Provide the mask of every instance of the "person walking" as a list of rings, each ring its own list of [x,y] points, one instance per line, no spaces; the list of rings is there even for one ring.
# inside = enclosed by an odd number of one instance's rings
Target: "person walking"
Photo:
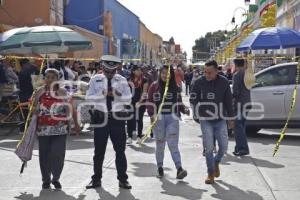
[[[231,68],[229,68],[228,70],[227,68],[226,76],[229,81],[232,81],[233,77],[231,70]]]
[[[130,78],[129,81],[133,95],[131,103],[131,105],[133,109],[133,117],[129,118],[131,119],[127,121],[127,127],[128,137],[127,144],[132,144],[133,134],[134,131],[138,130],[138,139],[137,143],[140,143],[142,137],[143,137],[142,133],[143,129],[143,119],[146,108],[144,104],[147,96],[148,87],[149,87],[147,80],[143,75],[141,68],[137,65],[133,65]]]
[[[177,86],[180,88],[180,92],[182,92],[182,84],[184,81],[184,73],[182,69],[182,65],[180,64],[178,65],[177,66],[177,67],[174,73],[175,73],[175,78]]]
[[[178,145],[179,141],[179,112],[189,115],[189,109],[182,104],[182,99],[180,94],[180,90],[176,83],[174,70],[172,66],[170,66],[170,78],[168,90],[165,101],[163,105],[161,113],[156,113],[161,104],[166,86],[168,70],[168,66],[164,65],[160,71],[159,80],[155,82],[150,86],[148,94],[148,98],[147,111],[153,122],[157,115],[158,119],[153,129],[154,134],[156,142],[156,159],[158,171],[157,178],[162,178],[164,175],[164,158],[165,146],[167,142],[174,163],[177,170],[177,179],[184,179],[187,175],[187,171],[182,168],[181,156]]]
[[[148,82],[148,86],[149,86],[155,81],[157,81],[158,77],[158,73],[155,66],[154,66],[143,64],[142,69],[143,75],[147,81]],[[153,132],[153,130],[151,130],[150,137],[152,138],[154,137]],[[151,122],[151,117],[150,119],[150,124]],[[148,88],[149,90],[149,87]]]
[[[227,78],[226,74],[223,72],[223,68],[224,67],[220,66],[218,68],[218,75],[220,75],[226,78]]]
[[[115,161],[118,175],[119,185],[120,188],[131,189],[132,187],[127,180],[128,179],[127,170],[127,161],[125,153],[126,143],[125,119],[123,119],[125,114],[124,107],[130,105],[132,96],[130,90],[127,80],[122,76],[116,73],[117,67],[122,61],[117,57],[109,55],[105,55],[101,57],[101,64],[104,68],[104,74],[98,74],[91,78],[86,96],[86,100],[91,102],[93,106],[95,104],[93,115],[93,121],[97,126],[94,130],[94,144],[95,148],[94,153],[94,174],[90,183],[85,187],[88,189],[101,187],[102,171],[104,158],[106,150],[108,139],[110,136],[114,150],[116,153],[116,157]]]
[[[193,77],[193,73],[189,70],[191,69],[187,69],[185,73],[184,78],[186,89],[186,95],[187,97],[190,93],[191,84]]]
[[[59,180],[63,169],[66,150],[66,138],[70,129],[68,121],[68,116],[73,116],[73,120],[75,123],[75,132],[79,135],[80,129],[77,120],[77,114],[68,98],[66,91],[57,85],[53,85],[55,81],[58,81],[60,75],[58,70],[51,68],[53,69],[47,69],[45,73],[45,85],[38,89],[34,97],[34,106],[35,110],[34,112],[37,116],[37,132],[39,144],[39,156],[40,168],[42,176],[42,189],[50,189],[50,183],[52,183],[56,189],[61,189],[62,187]]]
[[[228,80],[221,75],[218,75],[218,65],[216,61],[210,61],[205,64],[205,76],[195,81],[190,99],[193,106],[194,115],[200,123],[203,137],[203,145],[205,152],[208,176],[204,183],[209,184],[214,184],[214,178],[220,176],[220,170],[219,165],[223,157],[227,150],[228,142],[228,136],[226,120],[229,120],[229,127],[233,127],[233,121],[227,117],[232,118],[234,115],[232,105],[232,95]],[[214,154],[214,139],[216,139],[218,143],[218,151],[215,157]]]
[[[193,70],[193,76],[191,82],[191,88],[190,86],[191,90],[193,86],[197,79],[198,80],[200,77],[201,79],[200,70],[196,68],[196,69]]]
[[[236,72],[233,77],[233,90],[234,106],[237,118],[236,117],[235,123],[234,132],[236,144],[235,149],[233,153],[236,156],[244,156],[249,154],[249,150],[246,133],[246,120],[247,114],[251,108],[251,96],[250,91],[245,85],[244,79],[245,75],[245,60],[243,59],[235,59],[234,62],[237,71]]]

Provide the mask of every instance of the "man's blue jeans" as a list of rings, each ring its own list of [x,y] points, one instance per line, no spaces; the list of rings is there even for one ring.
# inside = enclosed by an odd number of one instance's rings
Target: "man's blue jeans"
[[[249,154],[249,150],[246,133],[246,116],[243,116],[240,112],[238,116],[238,117],[235,121],[235,127],[234,131],[236,144],[235,148],[235,152],[238,153],[244,153]]]
[[[215,121],[211,121],[201,120],[200,123],[201,128],[203,137],[203,146],[205,150],[206,162],[208,170],[208,174],[213,174],[215,170],[215,165],[216,163],[220,163],[223,157],[227,150],[228,144],[228,135],[227,124],[225,120]],[[215,157],[214,155],[214,137],[217,141],[218,143],[218,151]]]

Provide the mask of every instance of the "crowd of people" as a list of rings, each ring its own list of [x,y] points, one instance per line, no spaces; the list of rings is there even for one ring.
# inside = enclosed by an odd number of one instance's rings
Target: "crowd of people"
[[[129,64],[123,65],[119,58],[108,55],[101,58],[100,62],[92,62],[86,67],[79,61],[65,61],[57,60],[53,62],[49,62],[39,75],[40,69],[27,59],[20,59],[21,71],[15,70],[15,62],[4,60],[0,65],[0,85],[9,84],[16,85],[19,101],[24,102],[31,100],[34,89],[33,79],[34,75],[43,77],[44,81],[43,85],[38,88],[34,96],[34,114],[38,116],[37,125],[37,133],[39,140],[39,156],[43,185],[43,189],[49,189],[51,183],[58,189],[62,188],[59,179],[63,169],[66,146],[66,135],[71,130],[66,116],[72,114],[74,126],[73,131],[78,134],[81,132],[78,122],[76,108],[69,93],[76,93],[76,88],[67,86],[61,87],[56,81],[83,81],[89,84],[85,96],[85,100],[92,103],[90,124],[97,125],[94,129],[94,141],[95,145],[94,158],[94,172],[90,184],[86,186],[87,189],[101,187],[102,170],[108,138],[111,139],[116,155],[116,166],[120,188],[131,189],[127,173],[126,144],[131,145],[133,141],[133,136],[135,132],[139,143],[144,136],[143,132],[144,116],[147,110],[151,123],[155,122],[151,135],[155,140],[156,149],[157,177],[161,179],[164,175],[164,151],[167,144],[177,171],[176,179],[184,179],[188,173],[183,167],[179,146],[179,129],[181,114],[190,115],[190,108],[182,102],[183,82],[185,86],[185,95],[189,96],[194,120],[199,123],[202,131],[204,155],[206,159],[208,176],[204,183],[209,184],[214,184],[214,179],[220,177],[220,162],[227,151],[228,141],[228,129],[234,129],[236,141],[236,145],[233,154],[237,156],[249,155],[249,149],[245,132],[246,116],[241,115],[252,108],[237,109],[239,105],[244,105],[250,102],[250,91],[244,86],[244,81],[246,62],[242,59],[234,60],[237,71],[233,77],[231,70],[224,73],[216,61],[210,61],[206,63],[204,69],[185,67],[181,65],[163,65],[159,69],[154,66],[142,64]],[[65,101],[72,106],[67,107],[54,105]],[[24,130],[24,125],[20,127],[21,134]],[[68,98],[58,98],[64,95]],[[232,91],[230,85],[233,80]],[[170,75],[168,80],[168,73],[170,69]],[[160,106],[162,111],[158,113]]]

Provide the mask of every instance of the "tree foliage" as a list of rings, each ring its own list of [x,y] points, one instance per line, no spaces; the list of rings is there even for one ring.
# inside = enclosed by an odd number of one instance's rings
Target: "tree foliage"
[[[195,44],[192,49],[193,51],[193,59],[208,59],[210,56],[210,51],[215,48],[220,46],[220,42],[224,41],[227,39],[225,34],[224,31],[218,30],[220,31],[212,32],[208,32],[204,37],[202,36],[198,39],[195,40]]]

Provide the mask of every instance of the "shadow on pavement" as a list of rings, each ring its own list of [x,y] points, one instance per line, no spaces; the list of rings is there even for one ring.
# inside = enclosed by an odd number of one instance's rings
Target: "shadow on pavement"
[[[136,199],[132,194],[130,190],[126,190],[122,189],[119,190],[119,194],[116,197],[111,194],[102,188],[96,190],[99,195],[100,199],[107,200],[138,200],[140,199]]]
[[[3,138],[13,135],[17,135],[19,132],[19,127],[17,126],[4,126],[0,125],[0,137],[5,137]]]
[[[251,143],[259,143],[265,145],[275,144],[279,137],[279,135],[275,135],[261,134],[257,134],[256,136],[248,137],[248,142]],[[282,145],[295,146],[299,146],[300,140],[300,133],[299,136],[291,135],[286,135],[284,139],[281,144]]]
[[[265,145],[275,144],[279,137],[279,135],[272,135],[260,133],[256,135],[247,136],[248,142],[251,143],[259,143]],[[300,140],[300,132],[299,135],[286,135],[284,139],[281,144],[282,145],[295,146],[299,146]],[[234,136],[230,137],[229,136],[229,141],[234,142],[235,142],[235,140]],[[202,135],[198,135],[197,137],[202,138]]]
[[[134,163],[130,163],[134,166],[133,169],[135,171],[134,174],[135,176],[140,177],[155,177],[157,173],[157,166],[155,164],[151,163],[140,163],[136,162]],[[164,171],[170,171],[170,168],[164,168]]]
[[[183,199],[192,200],[197,200],[201,199],[204,192],[207,192],[207,190],[196,189],[189,185],[189,183],[183,181],[179,181],[175,184],[164,178],[159,180],[162,182],[162,189],[165,190],[160,193],[176,197],[182,197]]]
[[[64,191],[56,190],[41,190],[41,191],[38,197],[37,195],[36,197],[32,194],[25,193],[21,193],[21,195],[17,197],[15,197],[15,199],[26,200],[54,200],[52,199],[61,200],[84,200],[85,196],[86,195],[81,195],[77,198],[74,197],[66,194]]]
[[[230,165],[230,162],[234,162],[244,164],[253,164],[258,167],[269,168],[284,168],[285,166],[281,164],[274,163],[267,160],[264,160],[247,156],[239,158],[229,154],[227,154],[225,158],[224,156],[224,162],[222,164],[226,165]]]
[[[85,135],[75,136],[68,136],[67,145],[67,150],[71,150],[88,149],[93,149],[94,147],[94,138],[93,134],[83,134]]]
[[[262,198],[258,193],[251,191],[244,191],[235,186],[229,184],[223,181],[217,181],[215,185],[214,183],[212,186],[216,191],[216,194],[212,194],[211,196],[218,199],[225,200],[232,200],[236,199],[243,200],[263,200],[263,196]]]
[[[132,145],[128,146],[129,148],[134,150],[138,152],[141,152],[147,154],[154,154],[155,152],[155,148],[153,147],[148,146],[144,144],[145,145],[140,146],[136,146]]]
[[[14,149],[16,149],[16,147],[19,141],[18,140],[16,141],[9,141],[1,142],[0,145],[1,148]],[[35,145],[35,150],[37,150],[38,149]]]

